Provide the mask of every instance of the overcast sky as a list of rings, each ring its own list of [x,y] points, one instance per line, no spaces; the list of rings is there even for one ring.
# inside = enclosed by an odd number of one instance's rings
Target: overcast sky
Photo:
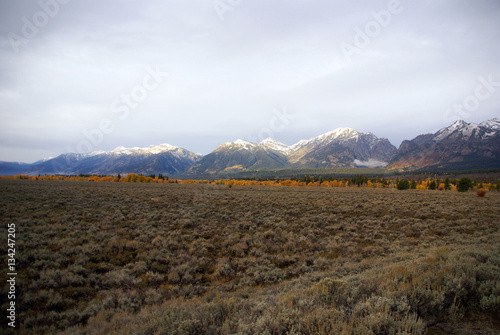
[[[256,142],[270,136],[288,145],[345,126],[388,138],[395,146],[422,133],[433,132],[460,119],[476,123],[500,116],[500,0],[389,1],[317,0],[188,0],[68,0],[14,1],[0,0],[0,160],[30,162],[69,151],[110,150],[120,145],[128,147],[167,143],[206,155],[223,142],[240,138]]]

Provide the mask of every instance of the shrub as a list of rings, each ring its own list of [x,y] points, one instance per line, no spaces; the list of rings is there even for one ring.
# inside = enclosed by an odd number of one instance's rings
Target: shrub
[[[194,186],[187,184],[104,184],[8,181],[0,181],[0,213],[19,223],[20,234],[18,260],[20,302],[19,315],[21,333],[57,333],[66,330],[63,334],[152,334],[156,333],[185,334],[424,334],[428,324],[457,322],[464,325],[477,318],[482,320],[497,319],[500,312],[500,241],[497,232],[499,194],[491,192],[488,199],[466,203],[460,193],[418,192],[394,192],[394,183],[375,183],[388,188],[278,189],[268,186],[238,186],[238,194],[232,197],[227,186],[214,185]],[[193,194],[203,190],[193,205]],[[418,186],[427,190],[429,179]],[[430,249],[440,244],[447,249]],[[492,184],[483,183],[487,192]],[[6,317],[6,306],[0,316]]]
[[[469,178],[463,177],[465,178],[461,178],[457,184],[457,191],[462,192],[466,192],[472,188],[473,186],[472,182]]]
[[[398,181],[396,186],[398,190],[406,190],[410,188],[410,184],[408,180],[406,179],[402,179]]]
[[[486,191],[484,190],[478,190],[476,194],[480,197],[484,197],[486,193]]]

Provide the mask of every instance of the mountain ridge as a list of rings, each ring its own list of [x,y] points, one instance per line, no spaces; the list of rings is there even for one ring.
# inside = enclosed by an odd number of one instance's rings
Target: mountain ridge
[[[145,174],[151,173],[176,174],[184,172],[202,156],[202,155],[193,153],[185,149],[167,144],[160,144],[143,148],[139,147],[128,148],[121,146],[109,151],[95,151],[83,154],[75,153],[65,153],[51,159],[39,161],[30,165],[24,172],[28,174],[114,174],[140,173]]]
[[[65,153],[53,158],[42,159],[34,163],[0,162],[0,174],[96,174],[157,173],[192,176],[199,175],[228,175],[235,172],[288,168],[298,169],[352,167],[386,167],[391,170],[447,169],[500,168],[500,119],[495,118],[476,124],[460,120],[433,133],[419,135],[411,140],[403,140],[398,149],[394,147],[387,138],[375,136],[372,132],[362,133],[352,128],[338,128],[312,138],[301,140],[291,145],[284,144],[270,137],[256,143],[240,139],[230,142],[224,142],[207,155],[196,154],[186,149],[165,143],[146,147],[136,147],[128,148],[120,146],[108,151],[99,150],[87,153]]]
[[[500,119],[494,118],[477,124],[473,123],[468,123],[462,120],[458,120],[451,125],[443,128],[432,134],[426,134],[420,135],[411,140],[407,140],[403,141],[388,167],[391,169],[403,169],[407,170],[426,169],[444,170],[451,169],[500,168]]]
[[[380,139],[371,133],[361,133],[351,128],[338,128],[307,140],[301,140],[290,146],[281,143],[272,138],[268,138],[258,143],[254,143],[239,139],[233,142],[226,142],[194,164],[186,173],[187,175],[228,174],[234,172],[253,171],[265,168],[277,169],[289,167],[296,168],[322,168],[368,166],[386,166],[397,149],[385,138]],[[383,151],[373,150],[377,145],[385,146]]]

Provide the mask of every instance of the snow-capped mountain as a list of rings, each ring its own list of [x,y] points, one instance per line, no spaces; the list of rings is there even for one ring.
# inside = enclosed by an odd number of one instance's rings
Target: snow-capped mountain
[[[493,119],[485,121],[479,124],[482,127],[489,129],[491,132],[500,130],[500,119],[498,118],[493,118]]]
[[[322,145],[330,143],[334,141],[343,141],[348,140],[352,138],[356,138],[360,134],[355,130],[351,128],[337,128],[337,129],[307,140],[302,140],[291,146],[292,150],[295,151],[307,146],[318,145]]]
[[[239,139],[233,142],[227,142],[222,144],[216,149],[201,159],[189,169],[188,174],[197,175],[204,175],[217,173],[220,174],[227,174],[249,170],[271,169],[282,168],[288,165],[287,158],[287,146],[269,138],[259,143],[254,143]]]
[[[84,154],[74,153],[67,153],[51,159],[35,163],[28,167],[25,172],[31,174],[114,174],[139,173],[148,174],[152,173],[177,174],[184,172],[198,160],[202,155],[193,153],[185,149],[166,144],[162,144],[143,148],[139,147],[127,148],[120,146],[110,151],[96,151]]]
[[[296,166],[303,166],[312,168],[319,167],[353,167],[357,166],[380,167],[386,166],[397,150],[387,139],[377,137],[371,133],[361,133],[351,128],[338,128],[334,130],[308,140],[302,140],[291,146],[292,152],[289,156],[289,162]]]
[[[193,166],[187,173],[198,175],[224,173],[292,167],[297,168],[354,167],[358,166],[379,167],[387,165],[390,159],[397,149],[386,139],[380,139],[370,133],[366,134],[358,132],[351,128],[339,128],[308,140],[301,140],[290,147],[271,138],[266,139],[258,143],[254,143],[239,139],[233,142],[224,143]]]
[[[108,152],[104,152],[109,154],[123,154],[127,155],[136,154],[143,154],[141,155],[150,154],[156,154],[169,151],[177,151],[181,148],[167,144],[161,144],[159,145],[154,145],[144,148],[138,147],[128,148],[120,146]],[[103,152],[95,152],[99,154]]]
[[[76,153],[66,153],[53,158],[44,159],[32,164],[5,162],[0,162],[0,175],[11,174],[119,174],[134,173],[200,176],[213,175],[217,177],[224,177],[236,172],[258,170],[270,170],[286,168],[301,169],[343,167],[384,167],[389,163],[388,168],[412,170],[425,169],[433,170],[446,169],[460,170],[500,168],[500,119],[496,118],[477,124],[458,121],[432,134],[419,135],[410,141],[403,141],[398,150],[385,138],[379,138],[371,133],[362,133],[350,128],[339,128],[313,138],[302,140],[290,146],[279,142],[272,138],[268,138],[258,143],[254,143],[240,139],[222,144],[206,156],[196,154],[185,149],[167,144],[128,148],[121,146],[109,151],[96,151],[84,154]]]
[[[258,149],[272,150],[283,153],[283,154],[287,154],[293,151],[291,147],[277,141],[273,138],[269,137],[258,143],[253,143],[245,140],[239,139],[233,142],[228,142],[224,143],[215,150],[222,150],[228,148],[236,148],[250,151],[254,151]]]
[[[283,153],[285,155],[287,155],[294,150],[291,147],[284,144],[275,140],[275,139],[269,137],[265,139],[259,143],[260,146],[265,148]]]
[[[245,150],[252,151],[256,149],[257,145],[248,141],[240,139],[235,140],[237,141],[231,142],[226,142],[220,145],[216,150],[223,150],[230,149]]]
[[[470,123],[460,120],[447,127],[441,129],[433,134],[420,135],[410,141],[403,141],[400,146],[390,165],[391,168],[418,169],[455,169],[459,170],[468,169],[500,168],[500,119],[495,118],[478,124]]]
[[[438,131],[434,136],[433,140],[436,142],[440,142],[452,136],[452,138],[459,138],[462,140],[467,140],[473,138],[483,139],[496,134],[500,128],[500,119],[496,118],[491,120],[480,123],[481,124],[467,123],[462,120],[457,121],[453,124]]]

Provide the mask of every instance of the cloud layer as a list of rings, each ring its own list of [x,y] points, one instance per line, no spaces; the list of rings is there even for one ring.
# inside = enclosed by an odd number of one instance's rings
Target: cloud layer
[[[296,116],[287,125],[273,132],[275,138],[287,144],[345,126],[389,138],[394,145],[424,132],[432,132],[459,119],[477,123],[500,115],[500,81],[500,4],[497,0],[472,1],[314,1],[201,1],[149,1],[43,0],[37,1],[0,1],[0,160],[32,161],[76,148],[86,139],[94,150],[108,150],[118,146],[145,146],[167,142],[196,152],[207,153],[223,142],[241,138],[254,138],[270,125],[277,109],[284,109]],[[493,90],[488,97],[472,104],[476,87],[490,75],[493,79]],[[169,74],[155,87],[147,69],[156,69]],[[103,120],[111,122],[113,130],[97,135]]]

